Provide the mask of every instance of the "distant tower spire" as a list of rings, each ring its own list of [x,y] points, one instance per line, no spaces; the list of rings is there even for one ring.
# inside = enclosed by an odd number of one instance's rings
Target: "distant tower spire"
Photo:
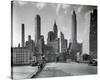
[[[55,36],[55,38],[57,38],[58,32],[56,21],[54,23],[53,29]]]

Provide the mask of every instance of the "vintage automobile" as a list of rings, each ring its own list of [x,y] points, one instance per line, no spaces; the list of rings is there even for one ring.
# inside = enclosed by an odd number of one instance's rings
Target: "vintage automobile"
[[[89,65],[96,66],[97,66],[97,59],[93,59],[89,61]]]
[[[38,64],[38,62],[33,62],[32,61],[31,66],[37,66]]]

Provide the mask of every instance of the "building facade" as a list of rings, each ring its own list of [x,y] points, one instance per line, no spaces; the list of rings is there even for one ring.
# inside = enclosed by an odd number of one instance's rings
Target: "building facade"
[[[42,61],[42,57],[44,54],[44,44],[45,44],[44,40],[44,36],[42,35],[41,34],[41,18],[39,14],[38,13],[35,17],[35,54],[37,61]]]
[[[60,38],[58,38],[58,31],[56,22],[54,22],[53,31],[50,31],[48,32],[47,45],[50,49],[48,50],[46,54],[48,62],[49,61],[65,61],[65,60],[67,53],[67,41],[68,40],[64,39],[64,35],[61,31],[60,36]]]
[[[31,56],[35,55],[35,44],[33,40],[32,41],[30,34],[28,37],[28,41],[26,41],[25,46],[26,47],[30,50],[32,54],[31,55]]]
[[[92,13],[90,13],[90,32],[89,41],[90,43],[89,42],[90,46],[90,54],[92,58],[97,58],[97,9],[94,9]]]
[[[32,54],[30,50],[28,48],[24,47],[16,47],[14,48],[13,49],[13,65],[23,65],[30,64],[31,58],[31,54]]]
[[[67,51],[67,40],[64,39],[64,35],[61,31],[60,33],[60,53],[68,52]]]
[[[53,28],[53,31],[50,31],[48,32],[47,45],[53,47],[55,51],[53,52],[56,54],[58,54],[59,50],[59,44],[58,31],[57,26],[55,21]]]
[[[35,17],[35,23],[36,25],[35,25],[35,47],[36,47],[36,51],[35,52],[38,53],[37,55],[42,55],[43,54],[43,50],[44,48],[43,48],[44,47],[44,36],[43,35],[41,35],[41,18],[40,15],[36,15],[36,17]],[[37,52],[36,52],[37,51]]]
[[[81,44],[77,42],[77,17],[75,11],[76,10],[73,10],[72,15],[72,30],[71,28],[72,32],[71,43],[70,51],[71,59],[75,61],[77,61],[77,55],[81,54],[82,50],[81,48],[82,48]]]
[[[11,48],[12,50],[11,49],[12,55],[12,65],[23,65],[30,64],[33,58],[32,57],[35,53],[35,45],[33,39],[32,41],[30,34],[28,37],[28,41],[25,42],[25,38],[24,40],[25,34],[24,29],[24,25],[23,23],[21,27],[22,31],[22,37],[21,35],[22,40],[21,47],[19,43],[18,46],[19,47],[15,47]]]

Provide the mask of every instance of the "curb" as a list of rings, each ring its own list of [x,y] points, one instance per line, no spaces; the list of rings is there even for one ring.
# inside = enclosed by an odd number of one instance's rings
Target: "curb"
[[[44,64],[42,69],[40,69],[35,73],[37,74],[35,74],[30,78],[36,78],[43,69],[45,66],[45,64]]]

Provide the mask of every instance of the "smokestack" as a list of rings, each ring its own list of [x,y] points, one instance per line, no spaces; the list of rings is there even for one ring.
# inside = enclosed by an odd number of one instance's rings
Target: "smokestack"
[[[24,47],[25,39],[24,28],[24,24],[22,24],[22,47]]]
[[[11,1],[11,47],[13,47],[13,1]]]

